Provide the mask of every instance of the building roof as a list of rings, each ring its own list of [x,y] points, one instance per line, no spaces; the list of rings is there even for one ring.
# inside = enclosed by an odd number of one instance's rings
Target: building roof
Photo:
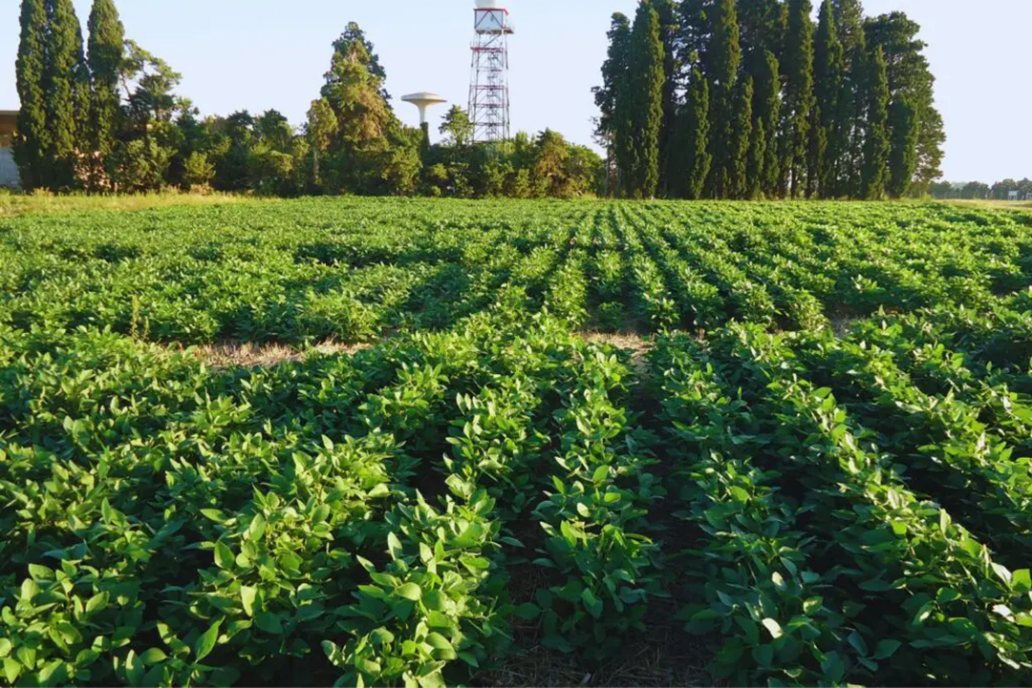
[[[0,141],[14,134],[18,115],[18,110],[0,110]]]

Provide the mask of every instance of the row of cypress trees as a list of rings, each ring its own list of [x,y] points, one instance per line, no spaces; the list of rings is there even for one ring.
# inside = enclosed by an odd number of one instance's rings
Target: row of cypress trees
[[[87,186],[95,186],[104,175],[103,166],[113,150],[116,121],[119,111],[118,83],[123,53],[124,30],[112,0],[94,0],[88,24],[89,34],[88,54],[84,50],[82,31],[71,0],[22,0],[20,44],[16,64],[17,88],[21,104],[14,144],[14,155],[26,190],[41,188],[63,190],[75,187],[84,179]]]
[[[654,0],[641,0],[633,22],[621,13],[613,14],[602,86],[594,90],[600,113],[597,133],[610,151],[610,191],[632,199],[653,197],[737,199],[818,197],[875,199],[926,193],[932,181],[940,175],[944,125],[934,105],[933,80],[918,34],[920,27],[900,12],[865,19],[859,0],[823,0],[816,25],[811,0]]]

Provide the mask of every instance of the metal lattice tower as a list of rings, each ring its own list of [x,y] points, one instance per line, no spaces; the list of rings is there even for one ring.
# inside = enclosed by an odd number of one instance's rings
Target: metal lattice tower
[[[514,33],[508,10],[499,6],[499,0],[476,0],[475,17],[475,37],[472,47],[472,60],[469,102],[469,115],[473,128],[474,142],[495,142],[508,140],[510,136],[510,100],[508,82],[508,36]]]

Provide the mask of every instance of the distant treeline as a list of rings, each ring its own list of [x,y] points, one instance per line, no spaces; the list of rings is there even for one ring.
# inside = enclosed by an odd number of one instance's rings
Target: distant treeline
[[[360,28],[352,23],[334,44],[332,61],[319,97],[312,102],[306,123],[297,130],[275,109],[255,116],[245,111],[202,118],[189,100],[176,93],[182,77],[164,61],[128,39],[113,0],[93,0],[86,44],[71,0],[21,0],[20,42],[16,68],[21,104],[13,150],[24,190],[138,192],[174,187],[289,196],[317,193],[387,195],[569,197],[598,192],[604,185],[603,161],[592,149],[568,143],[559,133],[547,130],[534,137],[523,134],[500,146],[473,144],[468,119],[459,107],[449,112],[441,129],[447,136],[440,146],[431,146],[423,130],[404,126],[395,115],[384,87],[386,72]]]
[[[931,187],[931,195],[935,199],[989,200],[1009,200],[1032,201],[1032,179],[1025,178],[1019,181],[1008,179],[990,185],[986,183],[974,181],[970,182],[936,182]]]
[[[635,198],[877,198],[928,194],[932,181],[939,177],[945,138],[942,119],[934,104],[934,80],[923,52],[926,44],[917,38],[920,27],[901,12],[866,19],[859,0],[824,0],[815,26],[811,0],[641,0],[633,21],[621,13],[613,14],[602,86],[595,90],[601,113],[596,131],[610,151],[609,188],[618,195]]]

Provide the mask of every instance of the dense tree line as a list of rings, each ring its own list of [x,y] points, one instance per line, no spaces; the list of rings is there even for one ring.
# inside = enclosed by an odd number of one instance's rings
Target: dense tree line
[[[614,13],[609,34],[609,49],[595,97],[600,111],[596,133],[608,150],[607,188],[615,195],[633,198],[874,198],[926,195],[940,172],[945,138],[942,119],[934,104],[934,82],[916,24],[901,12],[866,18],[859,0],[823,0],[815,23],[810,0],[641,0],[633,19]]]
[[[977,181],[962,183],[944,181],[931,184],[931,194],[934,199],[992,200],[998,200],[1002,201],[1011,200],[1012,194],[1016,194],[1018,201],[1032,201],[1032,179],[1025,178],[1019,181],[1012,179],[1005,179],[992,185]]]
[[[385,85],[386,73],[372,45],[357,25],[351,23],[333,45],[333,55],[319,97],[312,102],[305,124],[297,129],[276,109],[255,115],[245,111],[203,118],[189,100],[176,93],[182,75],[132,40],[127,40],[113,0],[93,0],[86,43],[71,0],[21,0],[21,41],[16,66],[18,91],[21,102],[14,152],[24,190],[138,192],[173,187],[291,196],[316,193],[386,195],[569,197],[598,192],[602,178],[602,159],[590,149],[572,145],[556,132],[546,131],[533,138],[520,133],[514,141],[499,145],[473,144],[465,113],[457,107],[447,115],[441,132],[447,135],[441,145],[431,146],[426,131],[404,126],[393,112]]]

